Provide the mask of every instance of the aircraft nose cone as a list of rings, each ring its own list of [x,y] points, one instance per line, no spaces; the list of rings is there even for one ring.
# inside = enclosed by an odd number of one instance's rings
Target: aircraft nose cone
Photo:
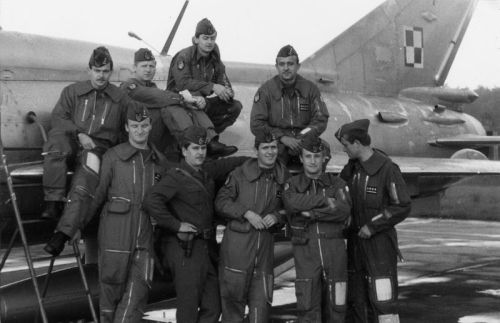
[[[470,102],[474,102],[479,96],[475,91],[471,90],[470,90],[467,96],[467,97],[469,101]]]

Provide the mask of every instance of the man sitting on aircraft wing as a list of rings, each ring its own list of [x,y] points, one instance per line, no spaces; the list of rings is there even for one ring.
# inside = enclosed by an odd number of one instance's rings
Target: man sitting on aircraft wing
[[[41,217],[48,218],[56,218],[63,203],[67,201],[63,215],[59,221],[54,235],[49,243],[45,246],[45,250],[53,255],[57,255],[62,251],[65,241],[69,240],[73,224],[78,221],[87,210],[98,182],[101,157],[107,149],[117,144],[122,130],[127,108],[141,105],[131,100],[125,93],[115,86],[109,83],[113,67],[113,62],[109,52],[105,47],[98,47],[93,52],[89,61],[89,70],[90,80],[71,84],[64,89],[53,111],[51,120],[52,128],[49,133],[49,137],[43,148],[44,162],[43,185],[47,206]],[[66,174],[70,163],[76,163],[76,168],[67,200],[66,199]]]
[[[294,48],[289,44],[280,49],[276,58],[276,67],[278,74],[260,87],[255,95],[251,113],[250,128],[254,135],[266,131],[272,132],[280,142],[279,158],[286,164],[290,163],[290,158],[295,157],[293,163],[299,163],[298,158],[300,151],[299,143],[302,136],[306,134],[318,136],[326,130],[329,114],[316,85],[310,81],[297,74],[300,67],[298,55]]]
[[[168,90],[164,91],[157,88],[156,84],[152,81],[156,72],[156,62],[155,58],[150,50],[146,48],[142,48],[135,52],[134,59],[134,77],[129,79],[121,84],[121,88],[126,91],[131,98],[147,105],[152,115],[154,126],[150,141],[163,153],[168,141],[166,125],[179,143],[181,140],[183,130],[194,124],[202,127],[207,130],[209,142],[208,145],[208,152],[211,157],[222,157],[227,156],[238,150],[233,146],[227,146],[217,141],[218,134],[215,131],[213,123],[210,120],[204,110],[206,103],[205,99],[200,96],[192,96],[187,90],[176,93]],[[161,118],[159,115],[161,108]]]
[[[207,102],[206,112],[213,123],[217,134],[221,133],[235,122],[241,112],[242,106],[240,102],[234,99],[234,92],[225,71],[225,67],[220,58],[220,53],[216,41],[217,33],[211,22],[205,18],[197,24],[195,35],[193,38],[193,45],[178,52],[173,58],[170,65],[167,89],[178,92],[186,89],[196,94],[201,94]],[[174,122],[178,122],[183,117],[178,115],[178,110],[169,109],[167,112],[171,114],[171,118]]]

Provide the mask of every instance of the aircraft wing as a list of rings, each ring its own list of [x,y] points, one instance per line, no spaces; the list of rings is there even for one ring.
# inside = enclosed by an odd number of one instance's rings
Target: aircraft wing
[[[428,141],[429,145],[441,146],[445,146],[457,148],[469,148],[472,146],[476,146],[500,145],[500,136],[485,136],[469,134],[464,134],[462,135],[445,138],[439,138]]]
[[[391,158],[400,168],[403,175],[441,175],[445,176],[468,175],[496,175],[500,174],[500,161],[468,159],[433,158],[405,157],[399,157],[391,156]],[[327,171],[335,173],[339,173],[347,162],[348,158],[346,154],[336,152],[328,164]]]

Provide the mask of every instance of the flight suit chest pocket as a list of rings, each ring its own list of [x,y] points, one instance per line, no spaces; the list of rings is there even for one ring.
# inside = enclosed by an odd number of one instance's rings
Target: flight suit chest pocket
[[[365,204],[367,208],[374,209],[379,209],[380,206],[382,202],[383,187],[372,181],[369,181],[366,186],[365,189]]]
[[[122,197],[112,197],[110,202],[108,203],[107,210],[109,213],[118,214],[125,214],[129,212],[130,210],[130,200]]]
[[[311,110],[312,108],[310,102],[305,98],[299,98],[298,101],[298,105],[299,115],[300,121],[302,125],[307,125],[310,123],[311,117]]]

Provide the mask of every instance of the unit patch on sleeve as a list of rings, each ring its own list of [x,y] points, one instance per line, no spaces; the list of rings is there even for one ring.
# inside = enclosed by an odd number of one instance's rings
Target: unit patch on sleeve
[[[259,91],[257,91],[254,97],[254,102],[256,103],[260,100],[260,96]]]
[[[404,52],[405,66],[415,68],[424,68],[424,54],[423,31],[423,27],[412,27],[404,26]]]
[[[183,60],[179,60],[177,64],[178,69],[181,70],[183,69],[185,65]]]

